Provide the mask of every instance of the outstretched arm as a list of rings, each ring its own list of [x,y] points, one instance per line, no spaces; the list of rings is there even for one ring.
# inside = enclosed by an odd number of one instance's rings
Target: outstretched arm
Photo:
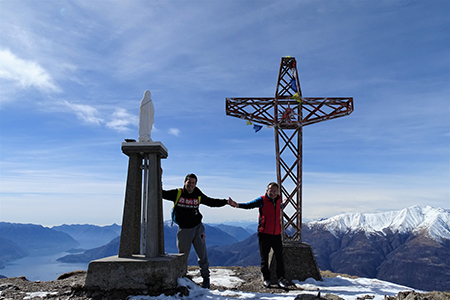
[[[162,193],[162,198],[168,200],[175,201],[177,196],[178,190],[179,189],[173,189],[171,190],[163,190]]]
[[[232,200],[231,204],[230,204],[232,207],[246,209],[250,209],[263,206],[262,205],[263,201],[262,197],[259,197],[248,203],[238,203]]]
[[[228,205],[229,205],[235,208],[239,207],[239,204],[236,202],[230,197],[229,197],[228,201]]]

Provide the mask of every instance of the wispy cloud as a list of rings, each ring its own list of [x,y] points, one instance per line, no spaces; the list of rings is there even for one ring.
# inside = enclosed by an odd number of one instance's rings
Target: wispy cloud
[[[125,109],[121,108],[117,108],[113,114],[112,115],[112,120],[106,123],[107,128],[111,128],[120,132],[126,132],[130,130],[129,126],[136,126],[138,123],[138,117],[135,115],[131,114]]]
[[[176,128],[170,128],[169,130],[169,134],[176,136],[179,136],[180,132],[180,130]]]
[[[75,113],[78,118],[85,122],[89,124],[99,125],[103,123],[104,121],[103,119],[97,116],[98,114],[98,110],[92,106],[83,104],[75,104],[64,100],[63,103],[66,106]]]
[[[12,82],[17,86],[24,88],[28,88],[32,87],[44,92],[59,92],[61,89],[57,86],[52,77],[39,63],[34,61],[21,59],[7,49],[0,49],[0,79]]]

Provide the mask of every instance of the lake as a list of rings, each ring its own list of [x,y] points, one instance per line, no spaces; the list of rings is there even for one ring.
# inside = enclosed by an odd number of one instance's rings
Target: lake
[[[5,265],[6,268],[0,269],[0,275],[3,275],[7,277],[17,277],[24,276],[31,281],[49,281],[56,280],[59,275],[76,270],[87,270],[88,266],[88,263],[63,263],[56,261],[59,258],[68,254],[67,252],[63,252],[54,254],[42,256],[28,256],[18,260],[16,260]]]

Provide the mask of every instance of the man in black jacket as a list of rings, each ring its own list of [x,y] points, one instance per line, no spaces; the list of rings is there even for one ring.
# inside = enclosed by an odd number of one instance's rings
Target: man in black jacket
[[[199,205],[202,204],[212,207],[221,207],[231,203],[231,198],[227,199],[219,199],[211,198],[202,193],[200,189],[196,187],[197,183],[197,178],[195,174],[188,174],[185,178],[184,187],[179,189],[164,190],[162,195],[164,199],[174,201],[172,216],[173,221],[179,225],[177,236],[177,246],[180,253],[184,253],[186,262],[187,263],[192,243],[197,254],[200,271],[203,281],[202,287],[206,288],[210,287],[209,263],[207,255],[205,237],[205,229],[202,223],[202,216],[199,210]]]

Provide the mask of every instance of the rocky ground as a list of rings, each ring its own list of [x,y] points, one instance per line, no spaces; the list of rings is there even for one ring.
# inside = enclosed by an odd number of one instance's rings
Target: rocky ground
[[[77,271],[64,274],[54,281],[28,281],[25,277],[5,278],[0,280],[0,300],[32,299],[85,300],[92,300],[127,299],[125,294],[106,295],[101,293],[94,293],[84,290],[84,284],[86,276],[86,271]],[[268,292],[262,286],[259,267],[230,267],[227,269],[232,269],[239,278],[243,279],[245,283],[235,288],[236,290],[254,293]],[[433,293],[421,294],[413,292],[403,292],[394,297],[386,297],[386,300],[450,300],[450,293],[434,292]],[[314,297],[307,295],[303,296],[299,295],[297,300],[323,299],[336,300],[341,298],[331,295],[322,296],[322,298]],[[338,275],[328,272],[322,272],[322,277],[332,277]],[[282,289],[272,288],[269,292],[276,293],[283,293]],[[212,285],[211,289],[223,289],[223,287],[219,287]]]

